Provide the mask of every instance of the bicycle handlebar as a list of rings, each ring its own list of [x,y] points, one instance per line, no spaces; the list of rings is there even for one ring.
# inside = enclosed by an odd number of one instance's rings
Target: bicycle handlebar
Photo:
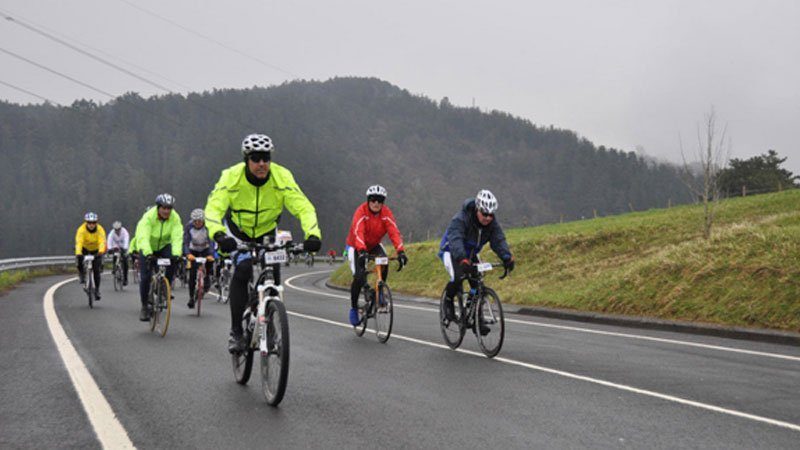
[[[377,258],[383,256],[367,254],[367,261],[373,261]],[[387,257],[389,261],[398,261],[398,257]],[[398,263],[398,267],[397,272],[401,271],[405,265],[399,264]]]

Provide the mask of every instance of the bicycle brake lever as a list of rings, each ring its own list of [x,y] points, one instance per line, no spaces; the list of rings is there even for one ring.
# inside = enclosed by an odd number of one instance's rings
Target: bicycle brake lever
[[[502,275],[498,278],[501,279],[501,280],[508,276],[509,272],[507,268],[504,268],[504,272],[503,275]]]

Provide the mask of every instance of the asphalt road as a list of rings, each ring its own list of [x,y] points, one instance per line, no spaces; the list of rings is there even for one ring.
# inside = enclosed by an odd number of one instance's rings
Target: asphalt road
[[[234,382],[226,347],[229,307],[207,299],[201,318],[186,308],[187,289],[178,287],[169,331],[165,339],[153,334],[138,318],[138,286],[132,285],[123,293],[114,293],[107,276],[102,287],[103,300],[91,311],[77,282],[69,283],[55,291],[55,307],[62,326],[137,448],[367,447],[620,448],[798,448],[800,428],[800,351],[798,347],[508,315],[506,342],[498,358],[490,360],[480,356],[474,335],[467,333],[460,353],[444,348],[434,305],[396,301],[394,334],[387,344],[379,344],[371,332],[359,339],[345,323],[349,304],[345,293],[324,289],[325,265],[310,270],[294,266],[284,273],[291,337],[291,366],[286,396],[278,409],[265,405],[256,373],[245,388]],[[43,321],[42,297],[47,288],[64,277],[38,279],[0,298],[0,448],[83,447],[100,446]]]

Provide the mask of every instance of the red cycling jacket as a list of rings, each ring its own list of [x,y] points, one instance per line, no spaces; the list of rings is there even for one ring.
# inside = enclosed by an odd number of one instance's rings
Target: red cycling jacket
[[[390,208],[385,204],[379,213],[372,213],[369,209],[367,202],[363,202],[355,211],[346,244],[354,248],[358,251],[371,249],[380,243],[384,236],[388,233],[391,241],[397,251],[404,251],[402,237]]]

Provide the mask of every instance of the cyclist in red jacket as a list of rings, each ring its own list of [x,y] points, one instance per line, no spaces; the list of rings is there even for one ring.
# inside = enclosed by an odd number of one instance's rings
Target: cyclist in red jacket
[[[402,237],[390,208],[384,204],[387,196],[386,189],[379,185],[372,185],[366,191],[367,201],[361,204],[355,211],[346,243],[346,250],[351,270],[354,275],[351,287],[351,307],[348,319],[353,327],[359,324],[357,305],[358,296],[367,278],[366,269],[367,255],[386,256],[386,252],[381,242],[384,236],[388,234],[398,254],[397,258],[401,268],[409,262],[404,250]],[[383,266],[383,279],[386,280],[388,273],[388,266]]]

